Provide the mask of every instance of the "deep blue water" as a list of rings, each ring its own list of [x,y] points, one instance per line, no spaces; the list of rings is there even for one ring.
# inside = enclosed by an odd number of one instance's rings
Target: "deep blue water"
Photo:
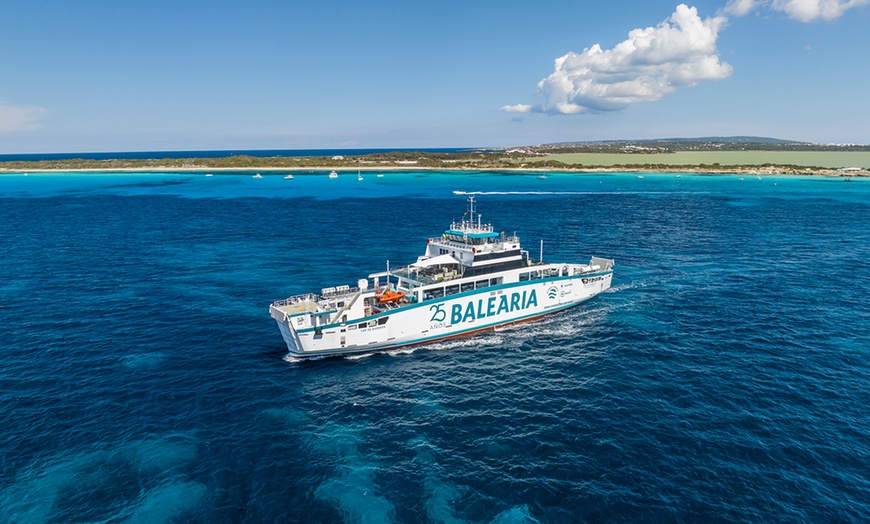
[[[515,174],[390,173],[330,180],[322,173],[286,181],[280,176],[162,174],[0,175],[0,352],[0,522],[695,522],[771,521],[854,522],[870,521],[870,182],[782,177],[740,180],[735,176],[552,175],[546,180]],[[479,210],[500,230],[517,231],[534,256],[542,239],[547,260],[585,260],[593,254],[617,259],[613,290],[563,314],[515,328],[401,352],[297,363],[285,361],[286,349],[267,309],[271,300],[347,282],[385,267],[414,260],[426,242],[465,211],[465,199],[453,190],[478,191]]]
[[[0,154],[0,162],[7,161],[38,161],[80,159],[95,160],[130,159],[167,159],[190,158],[222,158],[231,156],[242,155],[266,158],[270,157],[331,156],[339,155],[346,156],[393,152],[409,152],[418,151],[433,153],[455,153],[475,150],[468,148],[369,148],[365,149],[293,149],[271,150],[210,150],[110,152],[36,153]]]

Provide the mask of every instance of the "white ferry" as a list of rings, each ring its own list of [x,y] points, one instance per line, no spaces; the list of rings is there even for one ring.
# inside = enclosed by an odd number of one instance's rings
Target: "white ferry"
[[[536,262],[521,248],[519,238],[497,233],[476,214],[474,196],[469,196],[469,209],[460,222],[453,222],[441,237],[427,239],[426,253],[407,266],[387,270],[358,280],[357,287],[344,285],[322,289],[321,294],[298,295],[270,304],[270,314],[277,322],[292,358],[305,358],[377,351],[447,339],[534,319],[570,308],[610,288],[615,261],[594,256],[587,264]]]

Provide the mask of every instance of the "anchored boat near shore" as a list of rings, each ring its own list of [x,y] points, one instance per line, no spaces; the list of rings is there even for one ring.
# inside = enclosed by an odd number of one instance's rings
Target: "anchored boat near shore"
[[[521,248],[519,238],[497,233],[476,214],[474,196],[469,196],[467,219],[452,223],[442,236],[428,239],[425,254],[409,265],[380,272],[358,280],[356,288],[346,285],[324,288],[319,295],[312,293],[294,296],[271,304],[270,313],[276,322],[292,357],[301,358],[368,352],[436,341],[532,320],[573,307],[609,288],[612,280],[614,260],[594,257],[586,264],[535,261]]]

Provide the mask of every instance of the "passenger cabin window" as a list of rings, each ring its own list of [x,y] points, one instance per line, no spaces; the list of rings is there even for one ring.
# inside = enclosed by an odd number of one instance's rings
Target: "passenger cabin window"
[[[519,281],[523,282],[524,281],[528,281],[530,278],[530,276],[528,272],[524,272],[526,273],[521,273],[519,276]]]
[[[499,278],[494,278],[490,279],[490,285],[493,286],[499,285],[502,283],[503,279],[502,277],[497,277]]]
[[[459,286],[457,285],[453,285],[451,286],[447,286],[445,289],[445,295],[451,295],[459,293]]]
[[[474,290],[474,285],[473,281],[468,283],[463,283],[461,286],[461,292],[464,292]]]
[[[489,286],[489,281],[487,280],[482,280],[480,281],[475,282],[477,290],[478,289],[485,288]]]

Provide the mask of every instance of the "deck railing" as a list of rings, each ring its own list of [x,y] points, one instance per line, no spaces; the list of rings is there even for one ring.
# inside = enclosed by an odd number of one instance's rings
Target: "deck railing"
[[[279,308],[308,301],[312,302],[316,302],[321,298],[317,295],[312,293],[303,294],[292,296],[288,298],[281,300],[273,302],[272,306]]]

